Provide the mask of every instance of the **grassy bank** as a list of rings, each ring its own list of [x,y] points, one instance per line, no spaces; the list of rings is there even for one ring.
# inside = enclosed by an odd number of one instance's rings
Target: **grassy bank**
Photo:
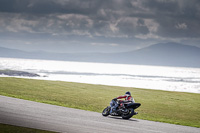
[[[122,95],[127,91],[131,91],[136,102],[141,102],[142,106],[136,110],[140,113],[134,118],[150,120],[183,125],[196,127],[200,127],[200,94],[173,92],[164,91],[132,88],[119,87],[99,85],[94,85],[86,84],[55,81],[32,80],[28,79],[11,78],[5,77],[0,77],[0,95],[10,96],[13,97],[35,101],[40,102],[58,105],[68,107],[99,112],[101,112],[109,103],[112,98]]]
[[[0,132],[3,133],[55,133],[53,132],[47,131],[35,129],[22,127],[16,126],[11,125],[3,124],[0,123]]]

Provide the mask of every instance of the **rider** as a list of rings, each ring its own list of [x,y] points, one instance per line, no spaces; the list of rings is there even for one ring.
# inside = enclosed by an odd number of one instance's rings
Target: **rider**
[[[118,105],[116,101],[118,99],[120,99],[125,98],[124,102],[125,101],[129,102],[128,101],[135,103],[135,102],[132,96],[131,97],[131,93],[129,91],[124,94],[126,95],[120,96],[118,97],[113,99],[110,104],[111,106],[110,114],[116,112],[116,107],[117,109]]]

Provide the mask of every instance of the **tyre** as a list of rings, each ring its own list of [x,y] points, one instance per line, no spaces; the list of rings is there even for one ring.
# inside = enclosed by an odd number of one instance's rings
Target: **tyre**
[[[110,113],[111,106],[110,108],[109,106],[105,108],[102,113],[103,116],[108,116]]]
[[[128,108],[128,112],[127,113],[123,113],[122,116],[123,119],[127,119],[131,118],[134,114],[134,109],[132,108]]]

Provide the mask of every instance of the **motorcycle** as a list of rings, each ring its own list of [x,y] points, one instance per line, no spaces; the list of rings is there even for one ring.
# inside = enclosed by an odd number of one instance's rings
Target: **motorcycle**
[[[128,119],[132,117],[133,115],[137,115],[139,113],[135,112],[135,108],[136,109],[142,105],[139,103],[135,103],[127,101],[116,100],[116,102],[118,105],[118,106],[115,112],[110,114],[111,106],[108,106],[103,110],[102,115],[105,116],[111,115],[112,116],[120,116],[124,119]],[[111,104],[115,104],[112,102],[111,100]]]

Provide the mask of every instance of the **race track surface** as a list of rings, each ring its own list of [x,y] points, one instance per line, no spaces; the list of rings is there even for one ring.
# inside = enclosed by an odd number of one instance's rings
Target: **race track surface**
[[[0,123],[3,123],[7,124],[20,126],[33,128],[46,130],[58,132],[73,133],[117,133],[122,132],[131,133],[129,132],[138,133],[200,133],[200,128],[189,127],[185,126],[176,125],[150,121],[131,118],[130,120],[124,120],[119,117],[104,117],[99,113],[69,108],[58,106],[35,102],[19,99],[4,96],[0,96]]]

